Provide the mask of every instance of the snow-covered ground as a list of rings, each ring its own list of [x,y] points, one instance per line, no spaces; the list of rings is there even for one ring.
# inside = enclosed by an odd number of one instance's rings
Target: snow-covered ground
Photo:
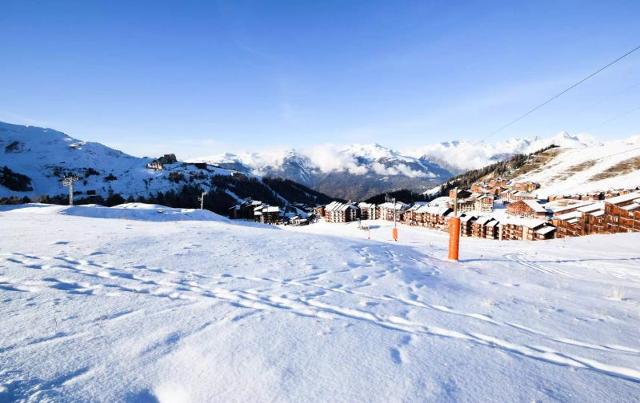
[[[136,205],[114,208],[25,205],[0,208],[0,401],[407,401],[637,401],[640,391],[640,233],[538,242],[502,242],[462,238],[460,263],[445,261],[447,234],[401,226],[399,243],[392,242],[389,223],[369,222],[370,233],[352,224],[320,224],[286,229],[231,222],[212,213]]]
[[[545,198],[551,195],[579,194],[581,193],[606,191],[612,189],[631,189],[640,185],[640,135],[623,140],[610,141],[605,143],[573,148],[561,148],[559,154],[544,165],[532,171],[514,178],[515,182],[531,181],[540,183],[541,188],[535,191],[538,197]]]
[[[215,175],[226,176],[232,175],[234,171],[211,166],[201,169],[193,165],[178,163],[166,165],[164,170],[157,171],[145,167],[153,159],[135,157],[103,145],[99,143],[82,141],[55,130],[29,126],[16,125],[0,122],[0,168],[6,165],[15,172],[29,177],[32,190],[26,191],[14,191],[0,184],[0,197],[23,196],[34,198],[46,195],[53,196],[67,193],[67,189],[61,183],[62,177],[71,174],[79,178],[74,187],[80,198],[93,194],[105,197],[113,193],[128,197],[148,196],[153,194],[182,188],[183,184],[197,185],[205,189],[210,189],[211,177]],[[181,174],[185,179],[171,178],[171,174]]]

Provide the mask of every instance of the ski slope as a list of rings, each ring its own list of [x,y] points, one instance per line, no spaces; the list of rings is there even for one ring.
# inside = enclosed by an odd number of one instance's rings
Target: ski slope
[[[604,143],[575,148],[560,148],[557,156],[537,169],[517,177],[513,181],[533,181],[541,184],[541,188],[536,191],[539,197],[545,197],[552,195],[577,194],[591,192],[599,192],[614,189],[630,189],[640,186],[640,135],[623,140],[611,141]]]
[[[357,223],[282,228],[232,222],[212,213],[136,204],[109,209],[91,206],[66,207],[36,204],[0,207],[0,401],[367,401],[378,402],[401,401],[636,401],[640,393],[640,266],[639,233],[534,242],[500,242],[463,238],[460,263],[445,261],[447,236],[439,232],[401,227],[399,243],[392,242],[389,222],[369,222],[370,232],[357,229]]]

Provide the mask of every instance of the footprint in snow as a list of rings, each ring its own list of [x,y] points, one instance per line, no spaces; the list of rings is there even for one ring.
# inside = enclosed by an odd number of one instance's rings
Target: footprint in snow
[[[404,357],[405,355],[403,347],[407,345],[411,342],[412,338],[410,335],[405,335],[401,337],[398,346],[389,348],[390,357],[393,363],[397,365],[403,364],[406,359]]]

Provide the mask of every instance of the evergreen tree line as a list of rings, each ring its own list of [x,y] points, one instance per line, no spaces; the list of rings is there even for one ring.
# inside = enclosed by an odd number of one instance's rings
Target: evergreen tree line
[[[240,174],[235,174],[230,176],[215,175],[211,179],[211,190],[207,191],[204,200],[204,207],[221,215],[229,215],[229,209],[239,202],[233,195],[241,199],[248,198],[283,207],[289,203],[300,203],[306,205],[313,206],[330,202],[331,198],[292,181],[276,178],[253,178]],[[74,203],[78,205],[87,204],[97,204],[107,206],[114,206],[119,204],[136,202],[163,205],[176,208],[200,208],[199,198],[204,190],[200,185],[186,184],[178,188],[144,195],[124,197],[117,193],[112,193],[105,197],[99,195],[85,196],[76,196]],[[32,200],[28,197],[12,197],[0,198],[0,204],[17,204],[35,202],[64,205],[68,204],[68,195],[64,194],[42,196]]]
[[[450,190],[455,188],[464,189],[469,189],[472,184],[491,174],[494,177],[502,177],[506,179],[515,171],[521,167],[534,156],[544,152],[550,149],[559,147],[553,144],[529,154],[517,154],[506,160],[494,163],[479,169],[471,170],[450,179],[446,182],[442,184],[438,193],[431,196],[431,199],[443,196],[448,196]]]

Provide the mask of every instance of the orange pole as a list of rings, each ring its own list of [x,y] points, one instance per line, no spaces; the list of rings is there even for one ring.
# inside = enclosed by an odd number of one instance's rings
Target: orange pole
[[[452,217],[449,221],[449,236],[450,234],[449,243],[449,250],[448,259],[458,261],[459,257],[459,253],[460,231],[461,221],[459,217]]]
[[[392,231],[392,236],[394,240],[394,241],[398,241],[398,230],[395,226]]]

